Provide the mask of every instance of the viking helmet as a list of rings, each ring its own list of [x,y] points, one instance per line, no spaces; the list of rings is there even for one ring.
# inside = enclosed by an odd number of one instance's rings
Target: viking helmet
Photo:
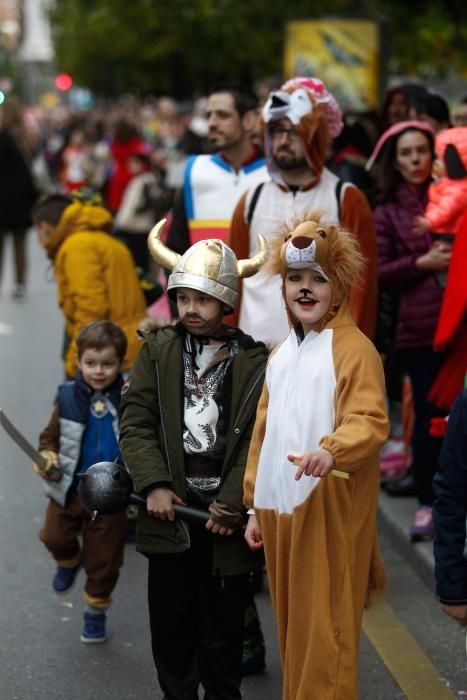
[[[206,293],[220,301],[232,310],[235,306],[238,290],[238,279],[254,275],[267,259],[267,245],[265,240],[262,236],[258,235],[259,253],[249,260],[238,260],[231,248],[218,239],[208,239],[197,242],[181,255],[170,250],[161,240],[161,236],[166,220],[162,219],[150,232],[148,238],[148,247],[153,258],[161,265],[172,272],[168,280],[167,290],[169,294],[173,290],[183,287]]]

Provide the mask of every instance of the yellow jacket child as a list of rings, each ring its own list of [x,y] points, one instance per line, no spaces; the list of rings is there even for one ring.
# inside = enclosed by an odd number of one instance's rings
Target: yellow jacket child
[[[74,377],[77,371],[76,360],[77,353],[75,340],[80,330],[90,322],[98,320],[109,320],[121,327],[127,336],[128,348],[123,369],[130,368],[140,347],[136,334],[137,327],[146,314],[146,304],[139,282],[131,254],[125,246],[111,235],[112,217],[109,211],[97,203],[73,201],[61,195],[52,195],[38,203],[33,214],[39,240],[53,261],[57,283],[58,303],[65,317],[67,337],[70,341],[65,355],[65,368],[67,376]]]

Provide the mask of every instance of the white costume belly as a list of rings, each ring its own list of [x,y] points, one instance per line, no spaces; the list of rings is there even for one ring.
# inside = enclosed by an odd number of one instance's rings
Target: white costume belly
[[[304,502],[319,483],[320,479],[304,475],[299,481],[295,480],[296,467],[287,458],[288,454],[300,455],[318,448],[322,437],[333,432],[335,419],[334,396],[336,383],[332,351],[333,329],[328,329],[318,333],[310,332],[299,346],[294,330],[270,361],[266,375],[266,382],[270,398],[268,408],[265,436],[260,455],[254,495],[254,508],[273,509],[279,513],[292,513],[295,508]]]

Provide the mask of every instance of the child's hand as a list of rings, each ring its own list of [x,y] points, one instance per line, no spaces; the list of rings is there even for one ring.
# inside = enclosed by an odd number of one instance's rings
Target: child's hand
[[[210,531],[214,534],[225,535],[230,536],[243,525],[243,513],[239,512],[233,507],[221,501],[215,500],[209,507],[210,518],[206,524],[206,529]]]
[[[452,246],[448,243],[437,242],[433,243],[433,244],[428,252],[422,255],[415,260],[415,266],[420,270],[424,271],[443,272],[447,270],[450,263],[452,251]]]
[[[205,528],[210,531],[214,534],[229,536],[233,534],[235,530],[232,528],[228,528],[217,523],[211,518],[207,522]]]
[[[58,454],[51,450],[41,450],[39,454],[46,460],[45,466],[41,467],[35,463],[32,464],[33,470],[42,478],[46,481],[59,481],[62,475],[59,460]]]
[[[299,455],[294,455],[290,454],[287,456],[288,460],[295,464],[299,464],[295,477],[297,481],[301,478],[304,473],[308,476],[318,477],[322,478],[328,475],[335,465],[334,458],[330,452],[320,447],[319,449]]]
[[[430,223],[426,218],[421,216],[416,216],[413,221],[413,232],[417,235],[422,235],[427,232],[431,230]]]
[[[463,604],[457,605],[448,605],[440,604],[444,612],[463,626],[467,626],[467,605]]]
[[[252,551],[257,551],[263,547],[263,542],[261,532],[255,515],[250,515],[246,528],[244,536],[246,541],[248,545]]]
[[[180,505],[184,505],[183,500],[176,494],[168,488],[154,488],[148,495],[146,501],[147,513],[151,516],[165,520],[175,521],[175,514],[172,505],[175,503]]]

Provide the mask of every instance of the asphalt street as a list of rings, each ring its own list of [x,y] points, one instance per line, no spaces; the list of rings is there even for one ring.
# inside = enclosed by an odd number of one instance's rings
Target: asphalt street
[[[86,646],[79,642],[82,620],[82,572],[72,592],[63,597],[54,596],[51,587],[53,563],[38,537],[46,503],[38,477],[33,473],[28,459],[3,432],[0,443],[0,700],[151,700],[161,700],[150,652],[145,589],[145,560],[134,551],[134,545],[126,545],[125,563],[108,618],[108,643]],[[367,700],[393,700],[404,697],[431,700],[467,695],[465,633],[442,614],[433,596],[432,588],[416,576],[407,560],[388,539],[382,538],[383,551],[392,581],[382,616],[370,614],[362,638],[360,658],[361,697]],[[62,380],[61,348],[63,324],[55,299],[56,291],[46,258],[31,235],[29,240],[30,278],[26,300],[19,302],[11,300],[11,251],[7,251],[0,301],[0,406],[34,444],[49,415],[56,387]],[[257,597],[268,647],[267,673],[247,679],[242,687],[246,700],[281,700],[281,674],[269,597],[265,591]]]

